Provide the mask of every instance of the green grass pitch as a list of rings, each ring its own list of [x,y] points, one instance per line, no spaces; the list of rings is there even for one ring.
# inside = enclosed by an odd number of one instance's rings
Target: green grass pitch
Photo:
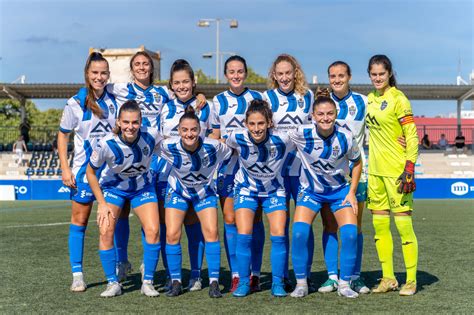
[[[225,285],[225,298],[211,300],[207,294],[207,285],[201,292],[187,292],[178,298],[167,298],[163,294],[157,298],[147,298],[140,294],[140,278],[138,269],[141,259],[140,231],[137,218],[131,217],[131,237],[129,247],[129,257],[134,268],[130,280],[124,284],[124,295],[111,299],[101,299],[99,293],[106,288],[98,254],[98,230],[95,224],[95,213],[91,217],[90,225],[86,235],[84,271],[88,289],[85,293],[70,293],[69,288],[71,281],[67,246],[68,224],[70,213],[68,201],[23,202],[0,202],[0,313],[59,313],[120,312],[199,313],[410,313],[474,313],[473,291],[473,270],[474,252],[472,247],[474,226],[474,200],[415,200],[414,224],[419,243],[419,268],[418,279],[419,291],[414,297],[401,297],[395,292],[380,295],[368,294],[354,300],[344,299],[334,293],[323,295],[316,292],[303,299],[271,297],[269,290],[271,276],[270,271],[268,230],[262,276],[264,291],[242,299],[233,298],[227,291],[230,277],[224,251],[222,251],[222,264],[221,283]],[[363,276],[370,287],[382,276],[373,241],[373,230],[370,213],[366,210],[364,216],[365,246],[363,260]],[[312,279],[319,286],[326,278],[321,249],[321,222],[319,218],[314,222],[316,245]],[[394,237],[394,262],[396,274],[400,283],[404,283],[404,267],[399,238],[392,221],[392,229]],[[161,287],[164,280],[164,275],[161,258],[154,283]],[[188,255],[183,256],[184,282],[186,286],[189,270]],[[183,234],[183,253],[186,253],[186,238]],[[204,262],[203,275],[207,279],[207,270]]]

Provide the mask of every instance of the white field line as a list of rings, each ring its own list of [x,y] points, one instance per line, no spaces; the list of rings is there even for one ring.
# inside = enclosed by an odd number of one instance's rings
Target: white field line
[[[18,225],[4,226],[3,228],[22,228],[39,227],[58,226],[63,225],[67,225],[71,223],[69,222],[57,222],[55,223],[38,224],[26,225]],[[129,217],[132,217],[133,215],[134,214],[130,214]],[[2,227],[3,226],[0,226],[1,229]]]

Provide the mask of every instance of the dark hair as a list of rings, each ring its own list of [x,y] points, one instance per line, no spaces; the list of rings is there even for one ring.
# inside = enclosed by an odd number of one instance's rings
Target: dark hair
[[[330,93],[328,88],[319,89],[319,87],[317,91],[316,90],[315,100],[313,106],[313,112],[316,108],[316,107],[323,103],[328,103],[332,104],[337,110],[336,104],[332,98],[330,97]]]
[[[175,72],[182,71],[186,71],[189,75],[192,81],[195,82],[195,78],[193,69],[187,61],[183,59],[177,59],[172,65],[170,69],[170,76],[168,84],[169,89],[172,90],[172,86],[173,76]],[[193,88],[193,94],[194,92],[194,86]]]
[[[391,61],[390,60],[386,55],[375,55],[370,58],[367,70],[367,71],[370,76],[370,70],[373,64],[379,64],[383,65],[385,69],[389,72],[389,85],[395,87],[397,86],[396,80]]]
[[[97,104],[92,86],[89,81],[88,74],[89,69],[93,61],[94,62],[104,62],[107,64],[107,68],[109,68],[109,64],[102,54],[98,52],[92,52],[88,57],[84,70],[85,83],[87,90],[87,94],[85,102],[86,107],[92,111],[95,116],[102,118],[103,116],[103,112],[99,105]]]
[[[246,60],[242,57],[238,55],[235,55],[230,57],[225,61],[224,68],[224,75],[226,74],[228,63],[232,62],[233,61],[238,61],[242,63],[244,65],[245,73],[247,73],[247,67]]]
[[[273,113],[268,103],[264,100],[255,99],[250,102],[250,103],[246,113],[245,121],[247,122],[250,115],[254,113],[259,113],[263,115],[267,121],[270,125],[273,121]]]
[[[151,67],[150,72],[149,83],[150,85],[153,84],[154,80],[154,65],[153,60],[149,54],[145,51],[139,51],[133,55],[130,61],[130,69],[131,73],[133,70],[133,63],[136,57],[141,56],[143,56],[147,58],[149,62]]]
[[[136,101],[134,100],[128,100],[121,106],[118,115],[118,119],[120,119],[123,112],[138,112],[141,120],[142,114],[141,116],[141,111],[140,107]],[[115,134],[119,134],[120,133],[120,129],[116,123],[116,125],[113,130],[113,131]]]
[[[351,69],[349,65],[346,62],[338,60],[329,65],[327,71],[329,76],[330,70],[331,68],[337,66],[342,66],[346,67],[347,74],[350,76],[351,76]]]
[[[185,113],[181,116],[179,120],[179,123],[180,125],[183,120],[188,119],[195,120],[198,124],[200,127],[200,121],[198,116],[196,115],[195,110],[191,105],[188,105],[185,109]]]

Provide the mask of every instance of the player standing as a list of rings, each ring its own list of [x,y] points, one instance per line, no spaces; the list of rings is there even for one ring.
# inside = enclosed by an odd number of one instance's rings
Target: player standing
[[[263,99],[262,93],[246,88],[244,85],[247,74],[247,65],[245,59],[239,56],[231,56],[226,61],[224,67],[224,74],[229,84],[229,90],[223,92],[215,96],[213,100],[213,107],[211,110],[211,125],[213,129],[212,137],[216,139],[225,138],[234,130],[244,128],[245,114],[249,103],[255,99]],[[236,258],[236,248],[237,228],[235,223],[234,200],[234,179],[239,167],[238,158],[237,154],[234,154],[228,164],[222,163],[219,169],[217,184],[217,192],[219,196],[224,219],[224,242],[228,261],[232,276],[230,292],[234,292],[239,282],[238,270]],[[260,284],[260,275],[265,237],[265,230],[261,216],[261,209],[256,216],[256,222],[254,222],[252,237],[252,257],[250,287],[252,292],[256,292],[261,291]]]
[[[81,292],[87,290],[83,275],[83,253],[85,233],[92,206],[95,199],[86,178],[86,169],[89,159],[99,140],[111,132],[115,122],[118,109],[114,96],[104,89],[110,76],[108,63],[101,54],[93,52],[88,58],[84,70],[86,88],[81,88],[76,95],[68,100],[63,112],[58,133],[58,152],[62,173],[62,181],[66,186],[71,188],[72,213],[68,239],[70,262],[73,275],[73,282],[70,288],[72,292]],[[74,154],[72,170],[69,165],[67,148],[69,137],[74,130]]]
[[[270,68],[268,76],[268,87],[271,88],[264,93],[264,99],[268,101],[272,109],[274,125],[275,130],[286,132],[297,129],[299,125],[310,123],[314,99],[313,93],[308,87],[303,70],[298,62],[293,56],[286,54],[282,54],[277,57]],[[299,179],[300,177],[301,162],[295,151],[289,154],[288,169],[284,171],[284,182],[287,195],[287,206],[289,210],[289,199],[296,200],[300,183]],[[314,249],[314,236],[311,228],[308,261],[308,277],[310,277],[310,273]],[[288,256],[285,263],[285,279],[287,291],[291,290],[288,273]],[[289,253],[289,223],[290,217],[288,212],[287,224],[285,231],[287,238],[287,256]],[[309,281],[312,292],[315,289]]]
[[[112,297],[122,294],[116,271],[116,252],[114,246],[114,237],[116,221],[125,202],[128,201],[140,220],[145,237],[143,244],[143,252],[144,272],[141,293],[147,296],[154,297],[159,295],[153,285],[154,272],[157,264],[161,245],[159,241],[159,216],[157,206],[157,201],[150,165],[154,153],[159,147],[161,137],[156,129],[141,126],[141,111],[139,106],[135,101],[131,100],[123,104],[120,109],[116,128],[113,134],[110,134],[101,140],[92,154],[86,173],[91,188],[98,202],[97,222],[100,230],[99,245],[99,253],[102,266],[108,282],[107,289],[101,293],[101,297]],[[107,165],[106,169],[100,177],[100,184],[94,171]]]
[[[350,298],[355,298],[359,295],[349,287],[356,259],[357,243],[357,208],[356,192],[362,168],[358,146],[350,131],[335,124],[337,115],[336,103],[329,97],[329,92],[318,92],[314,107],[313,118],[316,124],[300,126],[296,131],[290,132],[290,137],[296,144],[303,166],[301,186],[297,200],[293,226],[292,249],[292,257],[297,285],[291,296],[296,297],[303,297],[308,294],[307,271],[308,240],[312,223],[323,204],[327,204],[334,215],[341,232],[341,275],[338,286],[338,295]],[[350,162],[353,162],[352,177],[350,186],[345,177],[350,173],[349,166]]]
[[[393,269],[393,242],[390,227],[390,212],[394,213],[394,221],[401,238],[403,254],[407,273],[406,282],[402,287],[399,293],[404,296],[416,294],[416,279],[418,256],[418,245],[412,222],[413,200],[413,192],[416,187],[414,179],[414,168],[418,153],[418,139],[417,132],[410,103],[406,97],[396,86],[396,81],[390,59],[384,55],[375,55],[369,60],[368,69],[369,76],[375,89],[368,96],[366,123],[369,130],[369,163],[368,192],[367,207],[372,211],[375,234],[375,244],[382,267],[383,277],[378,286],[371,291],[375,293],[383,293],[397,289],[398,285]],[[397,139],[403,135],[406,140],[406,147],[401,146]]]

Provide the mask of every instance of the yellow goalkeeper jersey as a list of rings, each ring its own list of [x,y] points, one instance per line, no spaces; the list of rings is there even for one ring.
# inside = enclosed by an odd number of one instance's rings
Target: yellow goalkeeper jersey
[[[403,93],[395,87],[391,87],[382,96],[376,91],[372,91],[368,96],[368,102],[366,120],[366,125],[369,130],[369,174],[381,176],[397,177],[402,173],[407,159],[415,163],[418,153],[418,139],[411,106],[409,101]],[[401,136],[404,136],[406,140],[406,148],[399,144],[396,139]]]

